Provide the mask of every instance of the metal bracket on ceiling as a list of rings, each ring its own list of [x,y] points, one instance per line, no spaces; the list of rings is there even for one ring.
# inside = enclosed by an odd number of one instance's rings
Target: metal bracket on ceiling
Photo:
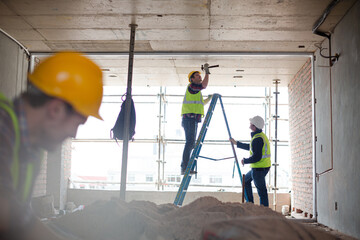
[[[323,48],[320,46],[318,46],[314,45],[320,49],[320,56],[329,59],[329,63],[330,67],[335,63],[338,61],[340,55],[337,53],[333,56],[331,56],[331,32],[327,33],[319,31],[318,29],[325,20],[330,13],[331,11],[341,0],[333,0],[327,7],[322,15],[316,22],[313,27],[312,32],[317,35],[325,37],[329,40],[329,56],[324,56],[322,53],[323,50],[327,48]]]
[[[336,53],[335,54],[334,56],[326,56],[322,53],[322,51],[327,49],[328,48],[324,48],[320,45],[322,44],[314,44],[319,50],[319,52],[320,56],[324,58],[328,58],[329,60],[330,68],[334,64],[339,60],[340,54]],[[329,55],[331,54],[331,45],[330,41],[331,43],[330,37],[328,38],[329,40]]]

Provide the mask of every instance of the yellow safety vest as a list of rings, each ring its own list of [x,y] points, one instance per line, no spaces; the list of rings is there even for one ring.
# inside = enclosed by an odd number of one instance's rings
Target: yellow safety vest
[[[251,163],[250,166],[252,168],[266,168],[271,166],[271,158],[270,147],[270,143],[266,135],[262,132],[255,134],[252,138],[250,144],[250,153],[251,157],[253,155],[252,148],[252,143],[254,139],[260,137],[262,138],[264,143],[263,145],[262,152],[262,156],[261,160],[255,163]]]
[[[182,109],[182,115],[189,113],[200,114],[203,116],[204,116],[204,102],[203,97],[201,91],[195,94],[191,94],[188,89],[189,85],[188,85],[186,89],[186,92],[183,100]]]
[[[24,203],[28,201],[31,196],[31,192],[30,191],[32,187],[33,180],[34,174],[34,167],[32,163],[28,163],[26,169],[26,175],[23,183],[19,184],[20,175],[19,177],[20,168],[19,158],[20,146],[20,130],[19,126],[18,119],[13,109],[12,103],[3,95],[0,92],[0,108],[2,108],[8,113],[12,120],[15,134],[15,141],[13,149],[13,162],[11,168],[11,174],[13,182],[13,188],[16,192],[22,189],[21,199]]]

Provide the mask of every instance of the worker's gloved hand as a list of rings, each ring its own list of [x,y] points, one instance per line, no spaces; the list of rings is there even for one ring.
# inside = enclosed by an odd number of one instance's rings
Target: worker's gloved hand
[[[210,74],[209,68],[209,64],[207,63],[205,63],[204,66],[204,70],[206,74]]]
[[[211,94],[209,94],[208,97],[210,99],[212,99],[213,95]]]

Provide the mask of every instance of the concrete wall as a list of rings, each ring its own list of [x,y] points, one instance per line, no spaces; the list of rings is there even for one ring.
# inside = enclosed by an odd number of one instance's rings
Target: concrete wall
[[[26,89],[26,84],[28,64],[29,64],[27,56],[23,49],[14,41],[2,32],[0,31],[0,87],[0,92],[10,99],[14,98],[19,93]]]
[[[291,160],[292,192],[292,210],[297,212],[301,211],[308,216],[313,213],[313,158],[312,113],[312,94],[311,59],[309,59],[290,82],[288,87],[289,97],[289,132],[290,138]]]
[[[121,192],[117,191],[91,190],[77,189],[68,189],[68,202],[73,202],[77,205],[88,205],[93,203],[99,200],[109,200],[112,198],[119,198]],[[126,191],[126,201],[129,202],[133,200],[144,201],[149,201],[153,202],[157,204],[162,204],[173,203],[175,199],[177,192],[153,191]],[[241,202],[242,197],[241,193],[229,192],[188,192],[185,197],[183,204],[183,206],[201,197],[207,196],[211,196],[216,198],[223,202]],[[290,205],[290,194],[286,193],[278,193],[277,196],[278,211],[281,212],[281,206],[286,205]],[[254,200],[255,204],[259,204],[259,199],[257,194],[255,192],[254,196]],[[273,197],[272,193],[269,193],[269,206],[273,205],[272,204]]]
[[[317,102],[315,106],[316,114],[316,135],[318,139],[316,143],[316,171],[320,174],[317,180],[317,200],[318,222],[360,239],[360,210],[359,206],[360,198],[360,164],[359,153],[360,135],[359,131],[360,115],[360,20],[360,0],[353,7],[336,27],[332,36],[332,53],[340,53],[340,59],[330,69],[328,60],[323,58],[316,51],[315,72],[315,97]],[[327,53],[326,49],[323,54]]]
[[[17,96],[22,92],[26,90],[27,84],[27,75],[29,62],[28,57],[26,53],[23,48],[19,46],[16,42],[4,33],[0,31],[0,92],[4,94],[7,98],[12,99]],[[37,178],[34,189],[33,193],[33,197],[43,196],[46,192],[46,173],[47,169],[46,162],[45,160],[40,172]]]

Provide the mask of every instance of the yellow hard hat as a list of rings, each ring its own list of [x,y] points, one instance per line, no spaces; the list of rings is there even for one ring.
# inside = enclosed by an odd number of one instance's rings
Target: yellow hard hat
[[[95,63],[80,53],[74,52],[61,52],[45,59],[45,60],[40,63],[28,77],[31,83],[46,94],[63,100],[70,104],[75,110],[86,117],[93,116],[101,120],[102,120],[99,111],[103,95],[103,90],[102,71]]]
[[[198,71],[191,71],[188,75],[188,79],[190,83],[192,81],[190,80],[192,75],[195,73],[199,73],[200,75],[200,72]]]

